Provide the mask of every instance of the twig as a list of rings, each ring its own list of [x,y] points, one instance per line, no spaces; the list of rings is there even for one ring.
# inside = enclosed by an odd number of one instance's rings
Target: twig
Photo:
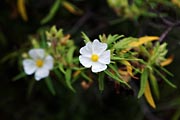
[[[167,35],[172,29],[174,27],[171,26],[169,27],[162,33],[160,37],[159,42],[162,42]]]
[[[173,28],[179,26],[180,25],[180,21],[178,21],[174,23],[165,19],[161,17],[162,20],[167,26],[168,24],[168,28],[162,33],[160,37],[159,42],[162,42],[164,39]]]
[[[81,17],[75,25],[74,25],[69,33],[74,34],[76,33],[81,26],[83,26],[86,21],[90,18],[91,18],[92,14],[89,10],[85,15]]]

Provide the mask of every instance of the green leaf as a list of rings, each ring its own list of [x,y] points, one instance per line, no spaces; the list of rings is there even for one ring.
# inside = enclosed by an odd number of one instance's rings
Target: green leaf
[[[149,76],[151,85],[152,87],[152,89],[156,97],[159,99],[160,95],[159,91],[158,82],[156,78],[152,72],[150,72]]]
[[[45,32],[43,28],[42,30],[40,30],[41,43],[41,46],[42,48],[46,48],[47,46],[47,42]]]
[[[138,94],[138,98],[140,98],[144,93],[147,82],[148,78],[148,70],[149,69],[145,68],[142,73],[141,75],[140,82],[140,89]]]
[[[75,92],[75,89],[72,87],[71,82],[72,84],[71,80],[72,70],[70,68],[66,70],[65,77],[66,83],[69,88],[74,92]]]
[[[157,74],[168,84],[169,84],[171,87],[176,88],[176,85],[175,85],[169,81],[165,76],[164,78],[164,74],[163,76],[157,69],[154,69]]]
[[[28,96],[29,98],[31,94],[35,83],[36,82],[33,78],[33,81],[32,79],[28,85]]]
[[[83,78],[84,78],[90,82],[93,80],[83,72],[79,73],[81,74]]]
[[[127,82],[126,84],[126,82],[122,80],[118,77],[112,73],[108,70],[103,71],[110,77],[117,81],[118,82],[122,83],[129,87],[130,88],[131,88],[128,84]]]
[[[99,72],[98,80],[99,86],[99,90],[102,92],[104,89],[104,73],[102,71],[100,74]]]
[[[68,51],[67,54],[67,62],[71,65],[73,61],[73,56],[75,49],[76,48],[72,46]]]
[[[24,72],[22,72],[16,76],[11,80],[14,81],[18,80],[27,76]]]
[[[171,120],[179,120],[180,118],[180,108],[179,108],[175,111],[174,115],[173,115]]]
[[[139,46],[141,54],[142,52],[144,57],[145,56],[149,58],[151,57],[151,56],[146,47],[142,46]]]
[[[19,52],[17,51],[9,53],[8,54],[4,56],[0,59],[0,63],[3,63],[9,60],[15,60],[13,59],[19,56]]]
[[[117,34],[115,35],[111,36],[113,35],[108,35],[107,42],[108,45],[113,43],[119,39],[125,36],[123,35],[119,35]]]
[[[163,67],[160,66],[159,68],[167,74],[171,76],[171,77],[175,76],[173,74]]]
[[[118,71],[118,68],[117,67],[110,64],[109,65],[109,66],[115,73],[118,77],[119,78],[121,78],[121,76]]]
[[[125,38],[121,40],[115,44],[114,43],[114,48],[117,49],[125,49],[130,48],[129,44],[134,41],[135,41],[139,40],[137,38],[129,37],[127,38]]]
[[[91,42],[91,41],[87,35],[83,32],[81,32],[82,34],[82,38],[83,38],[85,43]]]
[[[45,82],[47,86],[47,87],[52,94],[53,95],[57,94],[56,93],[52,83],[52,81],[50,77],[46,77],[48,78],[45,78]]]
[[[54,72],[60,82],[64,85],[65,85],[65,79],[63,74],[57,69],[55,69]]]
[[[50,21],[55,15],[57,11],[60,6],[62,0],[56,0],[52,6],[47,16],[41,20],[41,24],[44,24]]]
[[[59,70],[64,74],[66,74],[65,70],[64,69],[63,64],[60,63],[58,66]]]

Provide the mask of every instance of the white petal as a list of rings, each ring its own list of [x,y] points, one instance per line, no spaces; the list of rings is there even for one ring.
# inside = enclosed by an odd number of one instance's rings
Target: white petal
[[[48,69],[41,68],[37,69],[37,71],[35,73],[35,79],[38,81],[43,78],[48,77],[49,73],[49,70]]]
[[[43,59],[45,55],[45,51],[44,50],[39,48],[40,49],[31,49],[29,52],[30,58],[31,56],[34,60],[39,59]]]
[[[105,64],[103,64],[98,62],[94,62],[91,69],[93,73],[94,72],[95,73],[103,71],[106,69],[107,69],[107,65]]]
[[[82,56],[90,57],[92,54],[92,43],[90,42],[88,42],[85,46],[80,49],[80,54],[84,55]]]
[[[84,67],[89,68],[92,66],[92,62],[91,59],[82,55],[80,55],[79,58],[80,62]]]
[[[110,50],[108,50],[104,52],[99,56],[99,62],[105,64],[109,64],[110,62]]]
[[[100,40],[95,39],[92,44],[93,50],[93,54],[101,55],[107,48],[107,44],[106,43],[102,43],[98,41]]]
[[[53,57],[49,55],[47,56],[46,57],[44,61],[44,66],[42,66],[49,70],[51,70],[53,67]]]
[[[34,73],[37,68],[35,62],[33,60],[29,59],[25,59],[24,61],[23,59],[23,64],[24,70],[27,75],[30,75]]]

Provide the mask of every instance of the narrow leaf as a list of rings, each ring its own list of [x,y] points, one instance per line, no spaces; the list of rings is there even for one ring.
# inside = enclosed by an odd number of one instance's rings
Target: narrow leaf
[[[125,50],[130,48],[131,47],[130,44],[131,43],[134,41],[135,41],[139,40],[137,38],[129,37],[127,38],[125,38],[116,43],[114,46],[115,49],[121,49]]]
[[[81,10],[77,7],[69,2],[65,1],[62,2],[62,3],[65,8],[70,12],[73,14],[78,15],[80,15],[84,12]]]
[[[29,98],[31,94],[35,83],[36,82],[33,78],[33,80],[31,80],[28,86],[28,96]]]
[[[14,81],[15,81],[20,79],[26,76],[27,75],[23,72],[22,72],[16,76],[11,80]]]
[[[125,36],[123,35],[115,35],[111,36],[113,35],[109,35],[107,39],[107,43],[108,45],[113,43],[119,39]]]
[[[92,82],[92,79],[87,75],[83,72],[79,73],[83,76],[82,77],[90,82]]]
[[[71,76],[72,70],[71,69],[67,69],[65,74],[65,78],[67,86],[74,92],[75,92],[75,89],[72,87],[71,82],[72,84],[71,80]]]
[[[52,81],[50,77],[47,77],[45,80],[45,82],[49,90],[52,94],[53,95],[57,94],[56,93],[52,83]]]
[[[140,82],[140,89],[138,94],[138,98],[140,98],[144,93],[147,81],[148,77],[148,70],[149,69],[145,68],[142,73],[141,75]]]
[[[104,89],[104,73],[99,73],[98,80],[99,86],[99,90],[102,92]]]
[[[129,44],[129,46],[133,47],[137,47],[141,45],[150,41],[159,40],[159,37],[155,36],[143,36],[145,37],[141,37],[137,40],[139,41],[135,41]]]
[[[63,64],[59,64],[58,67],[60,71],[64,74],[66,74],[66,73],[64,69]]]
[[[91,41],[87,35],[83,32],[81,32],[82,34],[82,38],[83,38],[85,43],[91,42]]]
[[[149,58],[152,56],[149,52],[145,46],[139,46],[140,50],[140,52],[144,55],[142,56],[147,56]]]
[[[150,73],[149,75],[150,81],[152,88],[153,91],[156,97],[159,99],[160,95],[159,91],[158,82],[153,73]]]
[[[163,76],[157,69],[154,69],[159,76],[168,84],[172,87],[175,88],[176,88],[176,85],[175,85],[169,81],[165,76],[164,78],[164,74]]]
[[[65,79],[63,74],[57,69],[55,69],[54,72],[60,82],[64,85],[65,85],[65,83],[64,79]]]
[[[129,84],[123,80],[122,80],[118,77],[112,73],[108,70],[103,71],[110,77],[117,81],[118,82],[122,83],[129,87],[130,88],[131,88]]]
[[[17,0],[17,4],[18,12],[19,12],[21,16],[24,21],[28,21],[28,18],[25,5],[25,0]]]
[[[152,108],[156,108],[156,106],[152,96],[149,84],[149,82],[147,81],[144,93],[146,99],[149,104]]]
[[[170,64],[171,62],[172,64],[173,58],[174,57],[170,57],[168,58],[164,61],[160,63],[161,66],[165,66]]]
[[[135,77],[134,76],[132,72],[133,69],[131,64],[129,64],[131,63],[126,60],[124,60],[120,62],[125,65],[127,70],[127,71],[131,77]]]
[[[159,67],[161,70],[172,77],[175,76],[173,74],[163,67]]]
[[[41,24],[44,24],[50,21],[55,15],[57,11],[60,6],[61,0],[56,0],[52,6],[47,16],[41,20]]]
[[[40,32],[41,42],[41,46],[42,48],[46,48],[47,47],[47,43],[45,34],[44,30],[41,30]]]
[[[67,55],[67,62],[70,64],[72,64],[73,60],[73,56],[75,49],[75,47],[72,47],[68,50]]]

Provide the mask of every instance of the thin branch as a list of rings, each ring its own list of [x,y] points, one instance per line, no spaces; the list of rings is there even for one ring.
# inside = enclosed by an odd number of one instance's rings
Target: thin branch
[[[180,25],[180,21],[178,21],[174,23],[170,21],[168,21],[168,20],[161,17],[162,21],[167,25],[168,25],[168,28],[162,33],[160,37],[159,42],[162,42],[164,39],[174,27],[176,27]]]
[[[162,42],[167,35],[172,29],[174,27],[171,26],[169,27],[162,33],[160,37],[159,42]]]
[[[74,34],[81,28],[79,27],[81,27],[86,23],[89,18],[91,18],[92,14],[90,11],[87,11],[87,13],[79,19],[75,25],[74,25],[69,33]]]

